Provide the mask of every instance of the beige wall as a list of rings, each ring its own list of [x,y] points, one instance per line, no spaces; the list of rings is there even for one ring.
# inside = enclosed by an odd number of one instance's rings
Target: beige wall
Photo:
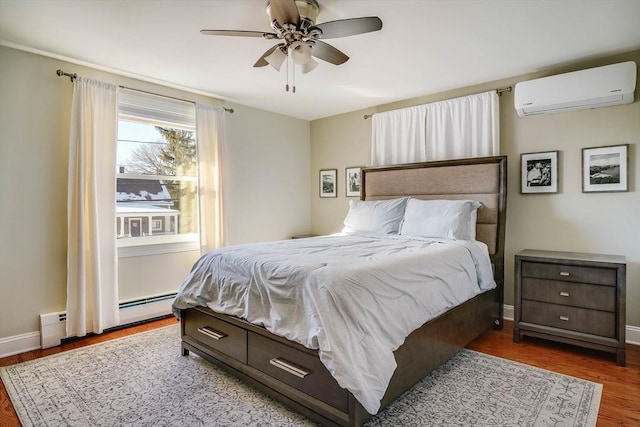
[[[56,76],[57,69],[138,89],[189,100],[220,104],[217,100],[5,47],[0,45],[0,339],[39,331],[39,314],[64,310],[66,294],[66,211],[68,136],[72,86],[68,79]],[[227,186],[226,205],[230,243],[283,239],[310,229],[310,136],[309,122],[243,106],[224,103],[235,110],[235,114],[227,115],[227,147],[225,155],[224,176]],[[119,280],[121,300],[175,291],[197,257],[197,252],[176,253],[120,259]]]
[[[371,121],[363,119],[363,112],[353,112],[311,122],[311,222],[312,232],[319,234],[330,234],[341,230],[348,207],[345,196],[346,187],[345,182],[345,168],[349,167],[370,165],[370,159]],[[324,169],[334,169],[338,168],[337,182],[338,198],[319,198],[319,170]]]
[[[513,93],[505,93],[500,100],[501,124],[501,154],[508,155],[508,184],[506,246],[506,269],[505,304],[513,304],[513,259],[515,254],[525,248],[626,255],[627,262],[627,325],[640,326],[640,170],[640,100],[640,91],[636,89],[636,102],[627,105],[523,118],[518,117],[513,106]],[[551,69],[498,81],[404,101],[311,122],[311,158],[312,232],[324,233],[339,231],[348,208],[344,187],[344,167],[370,164],[371,120],[363,120],[363,115],[436,101],[514,85],[520,81],[591,67],[630,60],[640,64],[640,50],[625,54]],[[584,194],[581,190],[581,148],[613,145],[630,143],[629,160],[629,193]],[[559,150],[559,194],[520,195],[520,154],[525,153]],[[322,168],[338,168],[338,199],[319,199],[318,194],[318,171]]]
[[[502,154],[509,156],[508,175],[507,263],[506,304],[513,302],[513,255],[524,248],[535,248],[620,254],[627,256],[627,324],[640,326],[640,149],[640,101],[629,105],[519,119],[514,112],[512,93],[501,97]],[[38,314],[64,310],[66,270],[66,195],[68,126],[72,84],[54,74],[59,69],[169,96],[216,103],[210,98],[0,46],[0,339],[38,331]],[[280,239],[303,232],[330,233],[340,230],[347,211],[343,168],[369,164],[371,120],[363,120],[363,114],[421,104],[511,85],[527,79],[632,59],[640,64],[640,50],[625,55],[580,63],[373,108],[309,122],[229,103],[237,112],[227,116],[227,148],[224,174],[227,185],[227,214],[230,244]],[[188,251],[175,256],[161,255],[120,259],[121,300],[174,291],[198,254]],[[630,191],[626,193],[588,194],[581,193],[581,148],[630,143]],[[520,153],[560,150],[560,194],[550,195],[520,195],[519,190]],[[338,168],[338,199],[319,199],[318,171],[323,168]]]
[[[236,104],[234,114],[228,118],[228,139],[227,154],[231,161],[225,163],[224,170],[229,210],[225,219],[229,229],[231,244],[282,239],[310,230],[310,127],[309,122],[242,106]]]

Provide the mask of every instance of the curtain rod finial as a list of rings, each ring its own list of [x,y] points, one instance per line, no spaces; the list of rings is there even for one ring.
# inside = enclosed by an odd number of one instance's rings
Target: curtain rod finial
[[[77,78],[77,74],[75,73],[72,74],[63,72],[62,70],[58,69],[56,72],[57,75],[61,77],[63,76],[67,76],[69,77],[71,82],[74,82]]]
[[[496,94],[497,92],[498,96],[503,96],[501,95],[505,92],[512,92],[512,86],[509,86],[505,88],[496,89]]]

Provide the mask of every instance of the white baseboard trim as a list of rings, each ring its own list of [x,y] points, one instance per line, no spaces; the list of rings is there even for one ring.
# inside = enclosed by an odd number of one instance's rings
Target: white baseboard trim
[[[62,311],[40,315],[40,331],[31,332],[19,335],[0,338],[0,358],[38,349],[44,349],[60,345],[63,339],[67,338],[66,329],[66,314]],[[121,302],[119,311],[120,319],[119,326],[123,326],[138,322],[160,317],[171,314],[172,298],[176,294],[170,295],[151,296],[145,299]]]
[[[503,307],[503,318],[506,320],[514,321],[514,307],[510,305],[506,305],[506,303]]]
[[[0,339],[0,358],[22,353],[33,350],[41,349],[40,336],[40,331],[36,331],[23,334],[1,338]]]
[[[640,327],[632,326],[630,325],[626,325],[626,343],[629,344],[640,346]]]
[[[42,348],[40,340],[40,332],[36,331],[18,335],[0,338],[0,358],[6,357],[25,352]],[[640,327],[628,325],[626,327],[626,343],[640,346]],[[159,311],[149,311],[145,313],[147,316],[152,315],[170,314],[170,308],[165,303],[155,307]],[[513,321],[514,315],[514,307],[510,305],[504,305],[504,319]],[[139,312],[132,316],[129,313],[133,314],[133,311],[128,313],[122,310],[127,323],[142,320],[138,316]]]

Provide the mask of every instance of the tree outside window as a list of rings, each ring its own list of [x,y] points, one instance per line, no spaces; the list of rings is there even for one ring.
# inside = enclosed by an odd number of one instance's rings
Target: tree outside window
[[[192,234],[198,232],[197,209],[197,149],[194,131],[120,120],[118,148],[118,190],[116,196],[118,215],[118,239],[164,235]],[[130,233],[130,225],[140,218],[142,232]]]

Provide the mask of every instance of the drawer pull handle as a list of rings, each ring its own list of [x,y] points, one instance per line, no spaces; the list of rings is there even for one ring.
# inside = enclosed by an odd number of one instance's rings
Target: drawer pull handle
[[[207,336],[216,340],[219,340],[226,337],[227,335],[223,333],[217,331],[209,327],[204,326],[206,327],[199,328],[197,331]]]
[[[569,317],[567,316],[560,316],[559,319],[563,321],[569,321]]]
[[[279,368],[283,370],[300,378],[304,378],[310,374],[310,372],[305,370],[279,358],[274,358],[270,360],[270,364]]]
[[[570,273],[569,272],[565,272],[561,271],[559,274],[561,275],[559,276],[569,277],[570,275]]]
[[[560,294],[560,296],[564,297],[568,297],[570,296],[569,292],[563,291],[562,291],[558,294]]]

